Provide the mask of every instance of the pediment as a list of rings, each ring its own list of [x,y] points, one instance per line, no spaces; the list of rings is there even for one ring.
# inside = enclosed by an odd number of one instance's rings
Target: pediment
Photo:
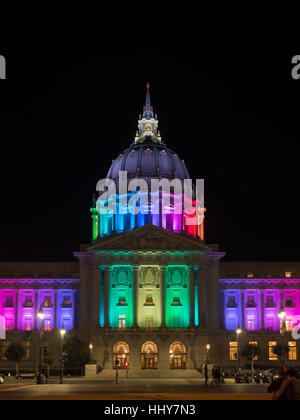
[[[96,240],[88,249],[88,251],[93,252],[104,250],[170,250],[168,251],[177,250],[186,250],[211,251],[211,248],[207,246],[204,242],[199,239],[195,239],[184,234],[176,234],[156,226],[149,224],[142,227],[136,228],[131,231],[120,234],[115,234],[106,238]]]

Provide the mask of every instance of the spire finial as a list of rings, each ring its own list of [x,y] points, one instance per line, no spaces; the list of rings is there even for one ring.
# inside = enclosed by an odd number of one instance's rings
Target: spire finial
[[[147,82],[147,93],[150,93],[150,84],[151,83]]]

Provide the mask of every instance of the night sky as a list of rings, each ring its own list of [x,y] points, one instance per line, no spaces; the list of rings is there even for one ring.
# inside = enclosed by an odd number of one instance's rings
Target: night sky
[[[0,52],[7,59],[7,81],[0,80],[1,198],[0,241],[0,261],[67,261],[73,259],[72,252],[79,250],[80,243],[89,243],[91,238],[91,219],[89,211],[98,180],[105,177],[113,159],[132,143],[145,99],[146,83],[150,82],[152,103],[159,119],[162,138],[185,162],[193,179],[204,178],[206,191],[206,242],[220,244],[220,250],[227,252],[227,260],[299,260],[299,186],[300,81],[291,79],[292,57],[300,53],[299,35],[296,27],[286,22],[271,21],[218,25],[203,16],[188,26],[161,17],[154,26],[135,24],[98,25],[66,27],[62,30],[40,21],[25,28],[10,26],[1,29]]]

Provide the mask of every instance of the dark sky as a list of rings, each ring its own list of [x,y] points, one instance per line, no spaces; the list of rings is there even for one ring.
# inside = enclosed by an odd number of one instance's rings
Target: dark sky
[[[184,160],[193,178],[204,178],[206,190],[206,242],[219,244],[229,260],[297,260],[299,256],[299,179],[300,81],[291,79],[292,57],[300,53],[299,35],[296,27],[287,21],[272,20],[219,24],[203,17],[188,26],[179,21],[159,19],[154,28],[135,25],[104,24],[86,26],[66,25],[62,30],[43,22],[28,24],[27,28],[10,25],[1,29],[0,52],[7,60],[7,81],[0,80],[1,198],[0,241],[0,261],[55,261],[72,260],[72,252],[91,240],[91,220],[89,210],[97,181],[105,176],[113,159],[133,142],[140,111],[144,103],[146,82],[150,81],[153,106],[159,117],[163,141]]]

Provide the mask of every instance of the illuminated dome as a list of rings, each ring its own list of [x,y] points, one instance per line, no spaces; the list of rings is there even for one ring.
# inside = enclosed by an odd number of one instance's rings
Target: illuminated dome
[[[134,143],[114,160],[107,174],[107,178],[111,179],[117,183],[120,171],[127,171],[127,176],[129,180],[136,178],[141,178],[149,182],[152,178],[165,178],[171,180],[177,178],[181,180],[190,179],[188,171],[183,160],[175,153],[166,147],[165,143],[161,139],[158,129],[158,123],[157,116],[154,117],[153,110],[150,99],[149,83],[147,87],[146,104],[144,108],[143,118],[141,115],[139,121],[139,126]]]
[[[112,164],[107,175],[107,177],[117,182],[119,175],[119,171],[127,171],[128,179],[138,178],[142,178],[149,182],[153,178],[166,178],[170,180],[177,178],[181,180],[188,179],[190,178],[188,171],[183,160],[180,159],[177,154],[176,154],[166,147],[162,142],[159,144],[155,143],[150,140],[142,144],[135,144],[123,152]]]
[[[114,233],[120,234],[150,224],[178,234],[184,234],[204,240],[204,209],[195,194],[195,188],[191,192],[191,197],[186,192],[185,186],[177,183],[178,189],[174,188],[174,183],[166,187],[170,190],[161,190],[159,185],[152,185],[151,180],[155,179],[180,180],[183,185],[184,181],[191,178],[183,160],[174,152],[168,148],[162,140],[158,128],[158,120],[151,105],[149,87],[149,83],[147,87],[146,102],[143,112],[139,119],[138,128],[135,139],[131,145],[113,161],[105,179],[115,181],[109,186],[102,184],[98,198],[94,197],[93,204],[91,210],[93,222],[93,239],[104,238]],[[133,180],[146,181],[149,187],[144,190],[140,186],[142,182],[135,183],[136,190],[121,188],[119,182],[120,172],[126,173],[128,183]],[[108,189],[112,186],[112,190]]]

